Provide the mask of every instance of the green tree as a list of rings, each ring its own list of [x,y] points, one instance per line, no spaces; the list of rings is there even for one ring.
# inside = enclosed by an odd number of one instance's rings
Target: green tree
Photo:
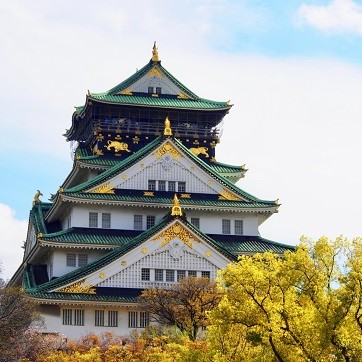
[[[241,360],[256,361],[361,361],[362,351],[362,242],[359,238],[350,243],[341,237],[333,241],[323,236],[316,243],[304,237],[295,252],[288,252],[282,257],[271,253],[257,254],[253,256],[242,256],[237,263],[230,264],[221,274],[220,280],[225,290],[225,295],[219,305],[211,314],[211,326],[209,330],[209,339],[215,350],[219,361],[237,361]]]
[[[142,292],[143,307],[150,312],[154,320],[162,324],[174,325],[181,331],[186,333],[191,340],[195,340],[201,327],[205,327],[208,323],[208,312],[217,306],[221,298],[220,290],[215,282],[211,282],[206,278],[200,278],[191,277],[187,278],[182,278],[179,283],[175,284],[171,289],[155,288],[146,290]]]

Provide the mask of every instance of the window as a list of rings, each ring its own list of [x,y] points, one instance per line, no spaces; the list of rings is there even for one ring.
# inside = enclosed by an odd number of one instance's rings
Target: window
[[[143,226],[142,223],[143,225],[142,219],[143,219],[142,215],[134,215],[134,230],[142,230]]]
[[[198,218],[191,218],[191,224],[197,228],[199,229],[200,227],[200,219]]]
[[[226,219],[223,219],[222,222],[222,234],[230,234],[231,232],[231,224],[230,220]]]
[[[174,181],[169,181],[168,184],[168,191],[174,192],[175,190],[176,192],[176,182]]]
[[[71,217],[70,215],[67,219],[67,228],[71,228]]]
[[[237,235],[243,235],[243,220],[235,220],[234,225],[234,233]]]
[[[146,228],[148,229],[155,225],[155,216],[147,216],[146,221]]]
[[[141,280],[145,281],[149,281],[150,279],[150,269],[146,268],[142,268],[141,273]]]
[[[78,254],[78,267],[80,267],[84,266],[88,264],[88,255],[86,254]]]
[[[102,213],[102,228],[110,228],[111,226],[111,214],[109,213]]]
[[[144,328],[148,326],[149,326],[149,313],[147,312],[143,312],[129,311],[128,320],[128,327],[131,328]]]
[[[184,270],[177,270],[177,282],[181,281],[179,280],[186,277],[186,271]]]
[[[210,271],[202,271],[201,273],[201,277],[210,279]]]
[[[174,270],[166,270],[166,282],[174,282],[175,280],[175,274]]]
[[[156,181],[154,180],[148,180],[148,190],[155,191],[156,189]]]
[[[185,192],[186,190],[186,182],[178,182],[178,192]]]
[[[89,212],[89,227],[92,227],[97,228],[98,226],[98,213],[94,212]]]
[[[148,87],[148,93],[153,93],[153,87]]]
[[[162,180],[158,181],[158,191],[166,191],[166,181]]]
[[[163,281],[163,270],[161,269],[155,269],[155,281]]]
[[[80,309],[63,309],[63,325],[74,325],[83,326],[84,324],[84,310]],[[74,314],[73,312],[74,310]]]
[[[108,326],[111,327],[118,327],[118,311],[108,311]]]
[[[49,267],[49,278],[51,279],[53,276],[53,264],[50,264]]]
[[[189,271],[188,272],[188,277],[197,277],[197,271],[193,270]]]
[[[71,267],[76,267],[76,254],[67,254],[66,257],[66,266]]]
[[[156,94],[161,94],[162,92],[162,88],[160,87],[156,87]]]
[[[95,326],[104,326],[104,310],[95,310]]]

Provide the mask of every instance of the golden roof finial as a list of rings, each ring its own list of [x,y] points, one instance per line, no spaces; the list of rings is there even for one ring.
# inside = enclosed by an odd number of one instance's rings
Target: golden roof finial
[[[152,55],[152,61],[154,62],[158,62],[160,61],[158,55],[158,48],[156,46],[156,41],[155,41],[153,46]]]
[[[38,189],[37,192],[34,196],[33,205],[34,207],[34,205],[39,203],[42,201],[38,198],[41,196],[43,196],[43,195]]]
[[[171,213],[172,216],[182,216],[182,211],[179,203],[179,199],[178,199],[176,194],[175,193],[173,200],[173,205]]]
[[[164,134],[165,135],[170,136],[172,135],[172,131],[170,121],[168,117],[166,117],[165,120],[164,125],[165,123]]]

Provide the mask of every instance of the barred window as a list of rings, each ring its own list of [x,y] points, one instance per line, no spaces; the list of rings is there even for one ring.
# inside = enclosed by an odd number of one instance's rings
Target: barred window
[[[156,189],[156,181],[154,180],[148,180],[148,190],[155,191]]]
[[[156,87],[156,94],[161,94],[162,92],[162,88],[160,87]]]
[[[111,226],[111,214],[109,213],[102,213],[102,228],[110,228]]]
[[[235,220],[234,225],[234,233],[237,235],[243,235],[243,220]]]
[[[223,219],[222,222],[222,234],[230,234],[231,232],[231,223],[229,219]]]
[[[108,311],[108,326],[111,327],[118,327],[118,311]]]
[[[131,328],[144,328],[148,326],[149,326],[149,320],[150,320],[148,312],[143,312],[129,311],[128,318],[128,327]]]
[[[149,86],[148,89],[148,93],[153,93],[153,87]]]
[[[162,180],[158,181],[158,191],[166,191],[166,181]]]
[[[63,309],[63,325],[72,325],[72,309]]]
[[[201,273],[201,277],[210,279],[210,271],[202,271]]]
[[[98,226],[98,213],[94,212],[89,212],[89,227],[92,227],[97,228]]]
[[[145,281],[149,281],[150,279],[150,269],[146,268],[142,268],[141,273],[141,280]]]
[[[189,270],[191,271],[188,271],[188,277],[197,277],[197,271],[193,270]]]
[[[155,225],[155,216],[147,216],[146,221],[146,228],[148,229]]]
[[[174,282],[175,280],[175,271],[173,270],[166,270],[166,282]]]
[[[163,270],[161,269],[155,269],[155,281],[163,281]]]
[[[181,281],[179,280],[186,277],[186,271],[184,270],[177,270],[177,282]]]
[[[95,310],[95,326],[104,326],[104,310]]]
[[[71,228],[71,217],[70,215],[67,219],[67,228]]]
[[[76,267],[76,254],[67,254],[66,257],[66,266],[71,267]]]
[[[186,182],[178,182],[178,192],[185,192],[186,190]]]
[[[147,312],[140,312],[140,321],[139,326],[142,328],[148,327],[149,325],[149,313]]]
[[[138,316],[138,312],[130,311],[129,310],[128,321],[128,327],[131,328],[137,328],[137,322]]]
[[[142,230],[143,228],[143,224],[142,226],[143,222],[142,223],[143,218],[142,215],[134,215],[134,230]]]
[[[78,267],[80,267],[84,266],[88,264],[88,255],[86,254],[78,254]]]
[[[80,309],[75,309],[74,312],[74,325],[83,326],[84,324],[84,310]]]
[[[198,218],[191,218],[191,220],[190,220],[192,225],[199,229],[200,227],[200,219]]]
[[[176,182],[174,181],[169,181],[168,184],[168,191],[174,192],[175,190],[176,192]]]

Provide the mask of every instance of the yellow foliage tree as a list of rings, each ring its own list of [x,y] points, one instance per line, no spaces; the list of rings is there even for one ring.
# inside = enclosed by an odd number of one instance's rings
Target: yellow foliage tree
[[[237,263],[230,264],[220,275],[220,282],[226,292],[219,306],[211,313],[211,324],[208,335],[216,355],[215,361],[238,361],[242,360],[253,361],[361,361],[362,351],[362,245],[361,240],[357,239],[350,243],[342,237],[332,240],[322,236],[316,243],[304,237],[295,252],[288,252],[283,256],[271,253],[257,254],[253,256],[242,256]]]

